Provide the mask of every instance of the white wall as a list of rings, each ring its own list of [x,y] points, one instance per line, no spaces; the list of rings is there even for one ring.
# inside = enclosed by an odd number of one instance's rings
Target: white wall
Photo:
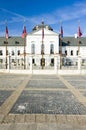
[[[45,32],[44,37],[44,41],[43,39],[44,46],[44,50],[45,54],[50,54],[50,45],[51,43],[54,44],[54,53],[59,53],[59,39],[58,34],[55,33],[51,31],[44,29],[44,34]],[[35,46],[35,50],[36,54],[41,54],[41,50],[42,38],[42,30],[38,31],[38,32],[28,35],[26,40],[27,42],[27,49],[26,49],[28,54],[29,52],[31,55],[31,45],[34,41]]]

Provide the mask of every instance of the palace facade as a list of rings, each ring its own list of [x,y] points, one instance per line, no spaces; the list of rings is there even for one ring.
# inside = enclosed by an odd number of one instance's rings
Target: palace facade
[[[42,24],[41,24],[34,27],[31,33],[27,34],[28,35],[24,38],[20,37],[9,37],[6,42],[6,38],[4,37],[0,37],[0,69],[40,69],[61,69],[65,67],[73,67],[77,68],[81,66],[83,67],[84,66],[85,68],[86,62],[86,38],[84,37],[77,38],[73,37],[66,37],[60,38],[60,34],[56,32],[54,32],[52,28],[50,26],[46,25],[42,28]],[[44,29],[44,37],[42,40],[42,29]]]

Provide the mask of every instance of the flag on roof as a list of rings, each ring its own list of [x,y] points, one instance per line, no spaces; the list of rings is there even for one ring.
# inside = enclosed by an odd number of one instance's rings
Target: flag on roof
[[[10,38],[9,37],[8,31],[8,27],[6,25],[6,39]]]
[[[44,21],[42,21],[42,41],[44,38]]]
[[[63,27],[61,25],[60,33],[60,37],[63,38]]]
[[[78,37],[81,37],[82,35],[82,33],[79,25],[78,32]]]
[[[25,38],[27,34],[26,27],[25,25],[24,27],[22,35],[22,38]]]

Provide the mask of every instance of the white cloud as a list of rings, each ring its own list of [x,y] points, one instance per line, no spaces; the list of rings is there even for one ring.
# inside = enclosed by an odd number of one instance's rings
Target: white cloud
[[[0,25],[6,24],[5,23],[6,17],[8,21],[8,23],[13,24],[11,23],[15,24],[22,23],[23,25],[25,19],[27,22],[26,21],[26,25],[30,25],[29,28],[30,28],[35,25],[38,24],[40,24],[42,20],[42,18],[44,19],[45,23],[46,23],[53,26],[56,25],[54,26],[58,29],[57,25],[61,24],[60,23],[61,20],[63,25],[64,24],[66,29],[65,31],[65,35],[66,33],[67,35],[69,30],[69,34],[73,34],[73,30],[74,28],[75,30],[74,34],[75,32],[76,34],[77,27],[75,27],[76,25],[75,23],[77,22],[77,26],[78,26],[78,20],[82,21],[80,23],[80,24],[84,29],[84,34],[86,34],[85,22],[83,21],[85,21],[86,11],[86,2],[79,2],[75,3],[73,5],[67,6],[63,8],[58,8],[58,9],[53,11],[49,13],[41,14],[39,17],[38,15],[36,16],[28,17],[30,16],[26,17],[20,14],[13,12],[9,10],[0,8],[0,17],[1,17],[1,13],[3,13],[4,15],[2,15],[3,18],[1,22],[0,20]],[[71,31],[70,30],[68,25],[70,25]],[[5,15],[6,14],[4,13],[8,14],[9,15]],[[14,31],[14,28],[13,29]]]

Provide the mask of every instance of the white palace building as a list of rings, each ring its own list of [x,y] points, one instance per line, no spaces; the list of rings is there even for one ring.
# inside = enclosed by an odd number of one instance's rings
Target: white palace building
[[[25,38],[19,37],[9,37],[6,41],[6,38],[4,37],[0,37],[0,70],[21,70],[19,71],[26,70],[30,70],[32,73],[32,70],[54,70],[56,74],[57,70],[67,70],[69,69],[72,70],[77,70],[86,69],[86,37],[74,38],[76,37],[66,37],[60,38],[60,34],[57,33],[53,31],[53,29],[49,26],[44,24],[44,26],[41,24],[34,27],[31,33],[28,33],[26,37]],[[44,38],[42,38],[43,36],[42,31],[44,31]]]

